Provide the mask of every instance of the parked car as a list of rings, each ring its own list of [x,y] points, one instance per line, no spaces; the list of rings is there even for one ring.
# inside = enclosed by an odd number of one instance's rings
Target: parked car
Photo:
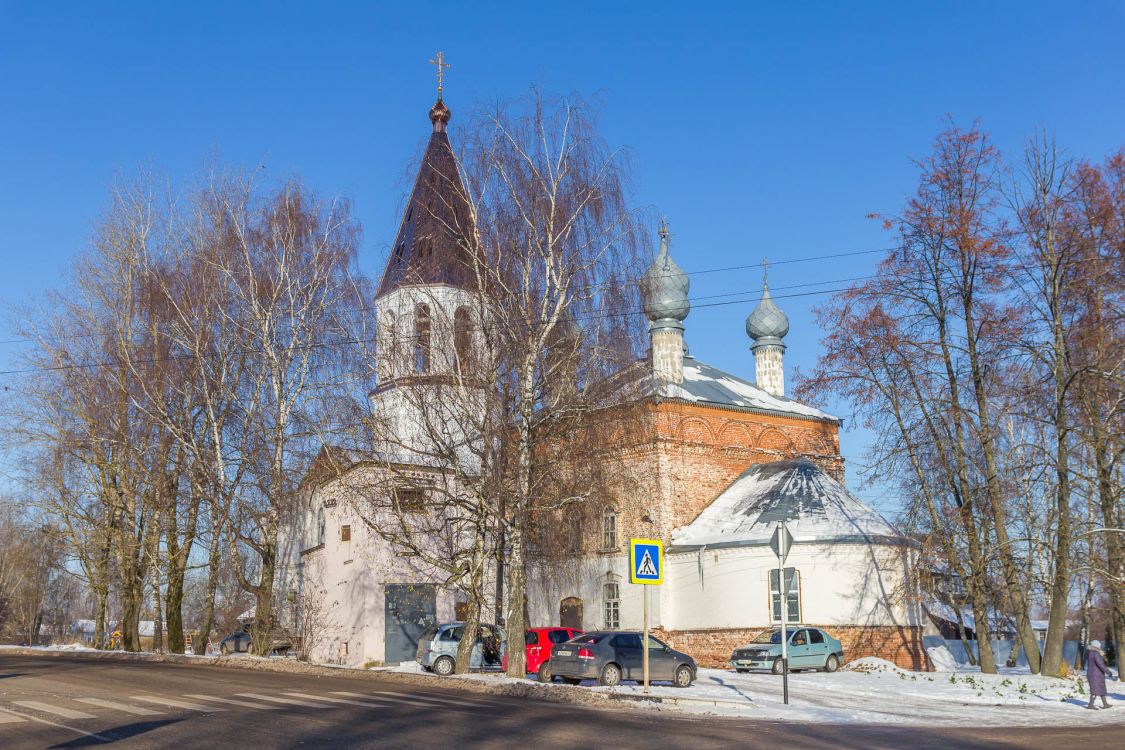
[[[550,658],[553,645],[566,642],[584,632],[573,628],[555,627],[529,628],[525,634],[525,651],[526,671],[537,675],[538,682],[550,682],[553,678],[550,669]],[[503,669],[507,670],[507,655],[503,660]]]
[[[585,633],[564,643],[553,646],[550,659],[551,672],[569,684],[577,684],[586,679],[596,679],[602,685],[617,685],[624,679],[639,681],[643,679],[643,658],[642,635],[634,631],[603,631]],[[676,687],[687,688],[696,680],[697,664],[691,656],[675,650],[650,635],[648,644],[650,681],[671,681]]]
[[[249,632],[243,630],[231,634],[221,640],[219,648],[221,654],[226,655],[237,652],[246,652],[250,650],[251,638]]]
[[[252,636],[248,630],[242,629],[222,639],[219,646],[220,653],[224,655],[241,652],[250,652],[252,643]],[[292,647],[291,642],[282,632],[271,634],[271,655],[278,655],[287,654]]]
[[[788,658],[790,671],[809,669],[835,672],[843,662],[844,654],[840,641],[818,627],[788,626]],[[775,674],[781,674],[783,668],[781,657],[781,628],[764,631],[751,642],[734,650],[731,656],[731,665],[740,673],[758,669],[769,669]]]
[[[458,646],[464,634],[464,622],[449,622],[430,626],[419,638],[417,653],[417,660],[424,670],[443,676],[453,675]],[[503,630],[493,624],[481,623],[471,655],[470,667],[476,669],[501,669],[506,648],[505,636]]]

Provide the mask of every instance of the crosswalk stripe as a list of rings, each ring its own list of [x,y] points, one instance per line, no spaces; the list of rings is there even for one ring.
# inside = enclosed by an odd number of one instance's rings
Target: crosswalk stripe
[[[447,698],[435,696],[431,693],[417,693],[419,701],[433,701],[437,703],[447,703],[454,706],[471,706],[475,708],[482,706],[489,706],[494,704],[471,701],[460,701],[456,698]],[[401,695],[382,692],[376,691],[376,695]]]
[[[436,696],[431,693],[420,693],[418,694],[424,696],[426,700],[430,700],[458,705],[485,706],[493,707],[499,704],[487,700],[474,698],[454,699],[441,696]]]
[[[336,704],[343,704],[374,708],[387,708],[385,703],[377,703],[373,700],[369,702],[364,702],[340,698],[335,698],[324,696],[318,696],[297,692],[286,692],[284,695],[296,698],[320,701]]]
[[[258,703],[252,703],[247,701],[243,701],[228,697],[218,697],[196,694],[186,694],[184,697],[207,701],[213,701],[245,707],[263,710],[276,710],[280,708],[279,706],[269,705]]]
[[[0,709],[0,724],[23,722],[27,719]]]
[[[324,703],[315,703],[289,698],[285,698],[278,696],[270,696],[252,693],[241,693],[237,696],[244,697],[253,698],[257,700],[262,700],[279,703],[292,705],[296,705],[308,707],[325,708]]]
[[[117,710],[136,715],[160,715],[161,712],[141,707],[127,705],[122,703],[95,698],[76,698],[77,701],[105,708]]]
[[[207,713],[221,711],[225,709],[212,706],[176,699],[153,696],[131,696],[131,700],[137,700],[164,706],[179,708]]]
[[[91,719],[95,717],[91,714],[55,706],[43,702],[35,701],[13,701],[11,704],[34,710],[55,715],[69,719]]]
[[[434,708],[440,708],[438,704],[432,702],[428,699],[414,696],[405,697],[401,694],[382,692],[374,694],[364,694],[342,691],[333,691],[332,695],[339,695],[354,698],[376,701],[387,701],[404,704],[417,707]]]

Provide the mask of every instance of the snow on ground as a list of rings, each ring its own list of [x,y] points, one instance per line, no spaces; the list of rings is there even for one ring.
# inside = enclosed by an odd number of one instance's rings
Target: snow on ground
[[[61,644],[29,646],[22,646],[8,645],[0,646],[0,649],[6,648],[13,649],[31,649],[41,651],[64,651],[85,652],[98,651],[92,647],[81,643],[75,643],[71,644]]]
[[[622,700],[620,705],[643,710],[668,710],[756,719],[832,723],[959,725],[970,723],[986,726],[1021,726],[1096,723],[1125,723],[1125,689],[1111,681],[1109,700],[1118,707],[1108,711],[1086,711],[1088,696],[1085,679],[1059,679],[1030,675],[1025,669],[987,676],[960,668],[955,671],[927,673],[906,671],[885,660],[872,657],[853,661],[838,673],[797,673],[789,676],[790,705],[783,704],[781,678],[767,673],[739,674],[719,669],[702,669],[694,686],[683,690],[664,683],[651,686],[651,695],[661,699],[660,703],[645,701],[642,686],[629,682],[610,689],[586,680],[583,684],[591,692]],[[501,674],[486,672],[433,680],[468,680],[497,686],[524,682]],[[374,670],[427,675],[415,661]],[[542,688],[562,687],[557,681]]]
[[[1029,675],[989,675],[954,672],[921,673],[905,671],[882,659],[861,659],[835,674],[815,672],[789,675],[790,704],[783,705],[781,678],[770,674],[738,674],[723,670],[701,669],[696,683],[691,689],[678,689],[665,684],[651,687],[654,695],[676,700],[680,709],[697,712],[775,720],[845,723],[948,724],[962,725],[966,723],[998,726],[1099,723],[1125,723],[1125,689],[1111,682],[1109,701],[1119,704],[1113,711],[1086,711],[1088,695],[1084,679],[1066,680]],[[640,686],[631,684],[616,688],[597,687],[593,690],[642,695]]]

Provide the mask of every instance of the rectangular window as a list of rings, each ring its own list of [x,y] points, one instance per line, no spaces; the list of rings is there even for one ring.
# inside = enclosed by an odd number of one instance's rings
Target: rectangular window
[[[340,527],[340,542],[349,542],[351,539],[351,529],[350,525],[344,525]]]
[[[787,622],[792,623],[800,622],[801,618],[800,607],[800,578],[796,568],[785,568],[785,574],[787,594]],[[780,607],[781,597],[778,569],[771,569],[769,576],[771,611],[772,622],[781,622],[781,611]]]
[[[605,550],[613,550],[617,548],[616,513],[611,508],[607,508],[603,515],[603,537],[602,548]]]
[[[612,630],[620,628],[620,608],[619,587],[617,583],[613,582],[608,582],[603,586],[604,604],[604,612],[605,628]]]
[[[426,494],[423,489],[415,487],[398,487],[395,492],[398,510],[402,512],[416,512],[424,509],[426,502]]]

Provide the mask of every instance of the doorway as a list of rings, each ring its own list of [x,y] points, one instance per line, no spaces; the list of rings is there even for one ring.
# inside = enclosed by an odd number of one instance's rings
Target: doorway
[[[560,602],[559,613],[559,617],[560,627],[579,629],[583,629],[583,603],[581,599],[576,597],[569,597],[564,599]]]

